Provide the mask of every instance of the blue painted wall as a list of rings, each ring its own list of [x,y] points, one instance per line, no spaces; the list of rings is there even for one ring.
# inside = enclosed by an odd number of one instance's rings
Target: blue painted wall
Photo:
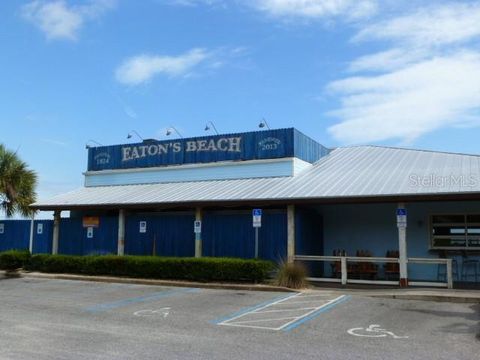
[[[323,215],[324,223],[324,249],[325,255],[332,255],[335,249],[345,249],[349,255],[354,256],[357,250],[370,250],[374,256],[383,257],[388,250],[398,250],[398,232],[396,224],[396,204],[356,204],[354,205],[327,205],[318,207],[319,212]],[[439,213],[480,213],[480,202],[424,202],[407,204],[408,216],[407,241],[408,257],[417,257],[438,258],[438,252],[430,251],[429,215]],[[409,278],[412,280],[437,280],[437,265],[430,265],[408,264]],[[457,259],[460,271],[462,260],[461,256],[453,256]],[[331,271],[328,263],[325,267],[326,274]],[[471,257],[480,260],[479,256]]]
[[[121,169],[151,167],[157,166],[214,162],[232,160],[250,160],[283,158],[296,156],[304,161],[314,162],[329,151],[326,148],[292,128],[241,133],[162,141],[152,141],[140,143],[97,147],[90,148],[88,152],[88,171],[96,171],[110,169]],[[229,146],[229,142],[236,146]],[[212,147],[208,147],[211,141]],[[197,144],[193,148],[191,144]],[[161,148],[161,154],[157,151]],[[202,144],[202,148],[198,147]]]
[[[0,251],[4,251],[14,249],[29,249],[30,230],[31,222],[30,220],[1,220],[0,224],[4,224],[4,233],[0,235]],[[33,250],[34,253],[47,253],[51,252],[51,241],[52,237],[53,221],[49,220],[35,220],[34,225]],[[42,224],[43,230],[41,234],[38,234],[37,230],[38,224]]]
[[[93,238],[87,238],[87,228],[83,228],[82,217],[66,218],[61,218],[59,241],[59,254],[78,255],[101,254],[117,254],[118,221],[118,217],[113,217],[101,216],[99,226],[93,229]]]
[[[294,143],[294,156],[305,161],[310,163],[314,163],[322,157],[328,155],[331,149],[328,149],[302,133],[296,129],[293,129]]]
[[[202,235],[203,241],[203,252],[204,256],[228,257],[253,258],[255,253],[255,231],[252,225],[252,216],[250,211],[226,211],[224,212],[205,212],[203,219],[203,231]],[[287,218],[286,211],[281,210],[275,211],[267,211],[263,211],[262,222],[262,226],[259,230],[259,257],[277,262],[286,258],[287,240]]]
[[[297,206],[295,213],[295,254],[302,255],[324,255],[323,230],[323,220],[322,215],[315,210],[302,208]],[[305,264],[309,272],[310,276],[320,277],[323,276],[323,264],[315,262],[306,262]]]
[[[195,255],[195,237],[193,229],[194,221],[194,213],[165,213],[163,214],[131,214],[127,215],[126,223],[125,254],[134,255],[182,256],[183,257],[190,257]],[[146,221],[146,233],[140,233],[140,221]]]

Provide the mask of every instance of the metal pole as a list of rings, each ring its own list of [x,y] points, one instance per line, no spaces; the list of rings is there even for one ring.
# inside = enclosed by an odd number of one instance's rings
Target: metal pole
[[[34,227],[35,213],[33,213],[31,218],[30,229],[29,245],[29,249],[30,253],[33,253],[33,243],[34,231]]]
[[[259,255],[259,246],[258,248],[259,243],[258,238],[259,234],[258,227],[256,227],[255,230],[255,258],[257,259]]]

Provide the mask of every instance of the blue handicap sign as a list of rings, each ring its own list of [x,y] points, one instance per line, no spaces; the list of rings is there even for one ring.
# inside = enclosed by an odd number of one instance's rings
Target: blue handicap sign
[[[262,216],[262,209],[253,209],[253,216],[258,217]]]
[[[403,208],[399,208],[398,210],[397,208],[397,216],[407,216],[407,210]]]

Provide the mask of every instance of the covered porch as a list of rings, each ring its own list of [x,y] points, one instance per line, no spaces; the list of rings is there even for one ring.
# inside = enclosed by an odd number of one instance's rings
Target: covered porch
[[[362,202],[318,204],[308,206],[316,212],[319,234],[316,240],[310,240],[298,235],[294,260],[305,264],[309,270],[311,280],[346,284],[411,285],[449,287],[480,287],[480,218],[480,201],[452,200],[419,200],[400,202]],[[397,208],[405,208],[407,212],[406,228],[397,225]],[[315,241],[322,243],[321,248],[315,248],[314,244],[304,242]]]

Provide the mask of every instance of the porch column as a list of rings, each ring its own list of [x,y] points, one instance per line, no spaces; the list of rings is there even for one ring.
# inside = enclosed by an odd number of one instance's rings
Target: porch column
[[[400,287],[408,287],[408,274],[407,265],[408,261],[407,252],[407,242],[406,235],[407,227],[406,222],[402,223],[399,218],[399,214],[397,211],[397,223],[399,238],[399,257]],[[398,209],[405,209],[405,203],[398,203]]]
[[[32,255],[33,251],[33,242],[34,232],[34,228],[35,212],[33,212],[31,218],[30,226],[29,243],[29,251]]]
[[[52,254],[58,254],[59,240],[59,235],[61,216],[61,211],[57,209],[54,213],[53,233],[52,246]]]
[[[200,226],[200,231],[195,231],[195,257],[197,258],[202,257],[202,235],[201,228]],[[195,213],[195,219],[196,223],[197,221],[202,222],[202,209],[199,207],[197,207]]]
[[[295,254],[295,205],[288,205],[287,210],[287,262],[289,263],[293,263]]]
[[[117,255],[122,256],[124,255],[125,237],[125,212],[124,208],[119,210],[118,225],[118,230],[117,251]]]

